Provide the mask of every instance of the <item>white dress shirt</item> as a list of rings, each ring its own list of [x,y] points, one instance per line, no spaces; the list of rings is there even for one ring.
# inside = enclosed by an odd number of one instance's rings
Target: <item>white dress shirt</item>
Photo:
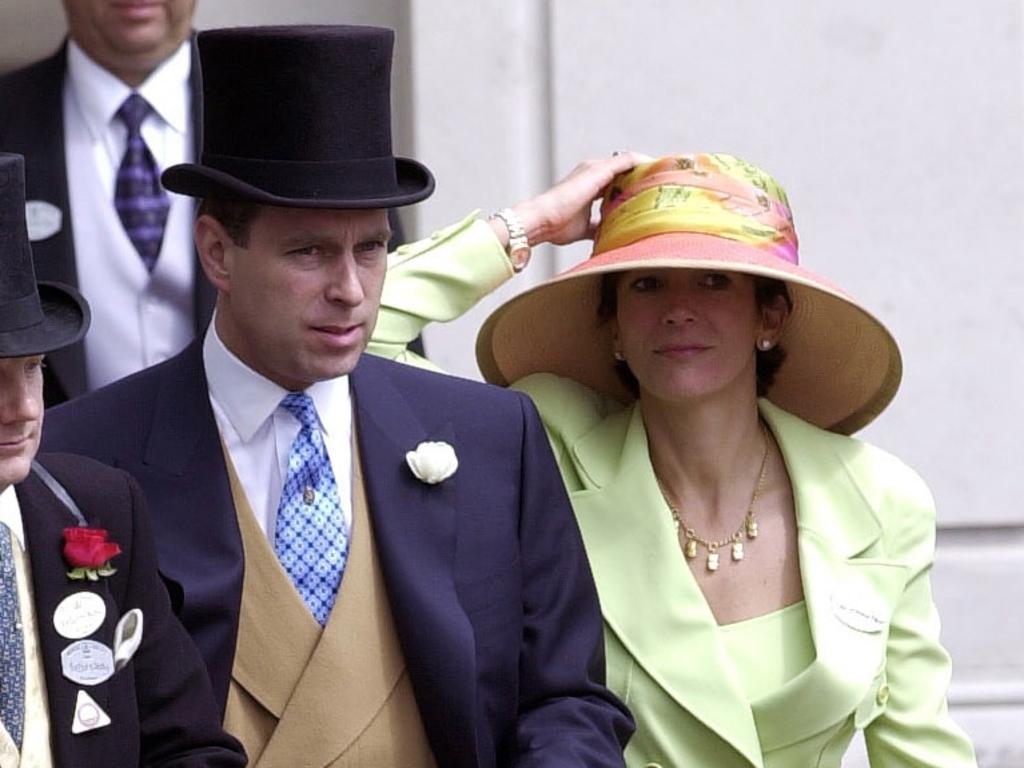
[[[273,545],[277,513],[287,469],[288,454],[300,428],[298,420],[289,412],[278,407],[288,391],[251,369],[224,346],[211,321],[204,340],[203,359],[209,387],[210,399],[220,434],[260,527]],[[344,518],[350,532],[352,523],[351,453],[352,413],[348,376],[338,378],[315,383],[306,390],[315,405],[325,445],[336,480]]]
[[[85,341],[87,385],[91,390],[174,355],[194,337],[193,286],[195,276],[192,230],[194,211],[192,198],[170,193],[170,207],[162,247],[153,272],[148,272],[124,229],[114,205],[116,177],[127,143],[127,129],[115,114],[133,89],[89,58],[76,43],[69,40],[64,95],[64,121],[68,190],[79,286],[92,307],[92,324]],[[141,125],[141,133],[160,170],[192,159],[191,100],[190,88],[191,44],[188,40],[135,90],[154,108]]]

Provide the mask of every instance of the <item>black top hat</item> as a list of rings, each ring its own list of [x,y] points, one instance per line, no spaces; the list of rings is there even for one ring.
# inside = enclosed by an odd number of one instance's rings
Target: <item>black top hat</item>
[[[58,283],[36,282],[25,217],[25,187],[24,158],[18,154],[0,153],[0,358],[25,357],[52,351],[76,342],[84,336],[89,326],[90,312],[86,301],[73,288]]]
[[[391,144],[390,77],[394,32],[388,29],[356,26],[290,26],[223,29],[202,32],[197,36],[203,83],[203,151],[200,163],[172,166],[161,177],[167,189],[196,197],[214,196],[289,207],[340,208],[381,208],[408,205],[431,195],[435,181],[427,168],[414,160],[393,157]]]

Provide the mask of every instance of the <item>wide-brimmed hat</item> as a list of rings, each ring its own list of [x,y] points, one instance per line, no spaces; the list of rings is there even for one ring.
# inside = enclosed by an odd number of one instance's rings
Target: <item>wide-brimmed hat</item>
[[[895,396],[903,370],[898,345],[884,325],[840,288],[799,265],[797,238],[785,191],[770,175],[741,159],[725,154],[697,154],[669,157],[639,166],[613,180],[603,198],[601,223],[591,258],[504,303],[485,321],[477,340],[477,361],[486,380],[505,386],[531,373],[548,372],[567,377],[627,403],[635,398],[614,370],[611,324],[598,319],[601,275],[641,268],[678,268],[737,272],[784,281],[793,301],[792,311],[778,340],[787,355],[766,395],[770,401],[814,424],[839,433],[851,434],[873,420]]]
[[[25,188],[24,157],[10,153],[0,153],[0,358],[25,357],[52,351],[76,342],[84,336],[89,326],[90,314],[87,303],[73,288],[58,283],[36,282],[25,216]]]
[[[425,200],[435,188],[431,171],[415,160],[393,157],[390,102],[390,79],[394,33],[389,29],[358,26],[288,26],[223,29],[200,32],[198,38],[203,98],[203,145],[200,163],[172,166],[161,177],[166,189],[196,197],[214,196],[279,206],[313,208],[389,208]]]

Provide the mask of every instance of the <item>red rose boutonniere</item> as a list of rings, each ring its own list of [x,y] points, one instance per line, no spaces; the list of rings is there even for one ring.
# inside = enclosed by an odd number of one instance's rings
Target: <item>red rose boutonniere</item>
[[[100,576],[108,576],[116,573],[116,568],[111,566],[110,560],[121,552],[120,545],[107,541],[108,532],[103,529],[84,527],[70,527],[63,530],[64,543],[63,553],[66,563],[72,568],[68,572],[68,577],[75,580],[89,579],[96,582]]]

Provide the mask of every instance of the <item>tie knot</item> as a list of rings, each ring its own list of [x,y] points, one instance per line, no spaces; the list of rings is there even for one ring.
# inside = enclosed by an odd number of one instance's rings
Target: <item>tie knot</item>
[[[152,109],[151,105],[138,93],[133,92],[122,104],[116,114],[126,126],[129,132],[133,134],[138,133],[142,122]]]
[[[303,428],[314,428],[317,424],[317,414],[315,405],[309,395],[304,392],[293,392],[285,396],[281,401],[280,406],[289,412],[299,421]]]

